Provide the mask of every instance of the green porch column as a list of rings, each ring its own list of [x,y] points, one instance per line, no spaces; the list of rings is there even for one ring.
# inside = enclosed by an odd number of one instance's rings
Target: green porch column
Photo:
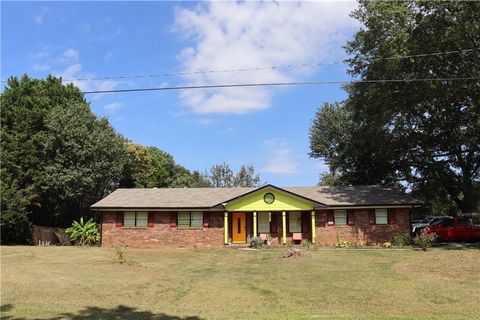
[[[224,212],[224,244],[227,245],[228,243],[228,212]]]
[[[284,210],[282,213],[282,243],[285,244],[286,244],[286,213]]]
[[[315,243],[316,234],[315,217],[315,211],[311,211],[311,228],[312,240],[311,238],[312,243]]]
[[[257,237],[257,213],[255,210],[253,213],[253,236],[256,237]]]

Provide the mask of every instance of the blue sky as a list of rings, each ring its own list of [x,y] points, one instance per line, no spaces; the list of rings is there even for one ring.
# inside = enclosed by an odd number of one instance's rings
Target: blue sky
[[[74,82],[84,91],[97,90],[207,84],[276,82],[348,79],[345,64],[327,64],[342,61],[346,56],[342,47],[361,26],[347,15],[357,5],[353,2],[251,2],[247,3],[223,2],[206,3],[184,2],[1,2],[1,79],[24,74],[40,78],[53,74]],[[339,85],[322,85],[274,88],[234,88],[203,90],[144,92],[86,95],[97,116],[107,117],[115,129],[135,143],[155,146],[173,155],[176,161],[191,170],[204,170],[214,164],[227,162],[236,170],[243,164],[253,164],[263,181],[282,186],[315,185],[320,174],[329,168],[318,160],[308,158],[309,144],[308,129],[317,108],[325,102],[332,102],[344,99],[346,95]],[[160,75],[176,73],[168,76],[82,81],[74,79],[142,75]],[[320,66],[295,68],[263,68],[274,66],[311,64],[328,63]],[[204,72],[235,69],[250,69],[259,67],[263,69],[239,72]]]

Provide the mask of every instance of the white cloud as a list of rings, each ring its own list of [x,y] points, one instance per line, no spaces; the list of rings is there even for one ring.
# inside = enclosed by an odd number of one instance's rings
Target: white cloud
[[[32,67],[35,71],[44,72],[44,71],[48,71],[50,68],[50,66],[46,64],[34,64]]]
[[[225,129],[218,132],[221,134],[227,134],[231,133],[236,129],[232,126],[228,127]]]
[[[90,33],[91,29],[91,27],[89,23],[85,22],[80,25],[79,29],[81,32],[86,34]]]
[[[40,9],[40,13],[38,15],[34,16],[34,21],[38,24],[40,25],[43,24],[43,21],[45,17],[49,12],[49,9],[47,7],[43,7]]]
[[[114,56],[113,52],[107,52],[104,56],[104,62],[109,63],[111,62],[114,57]]]
[[[178,58],[183,64],[184,72],[287,65],[323,61],[331,62],[344,56],[342,47],[358,25],[348,14],[356,6],[354,2],[210,2],[199,4],[194,9],[177,8],[175,19],[175,30],[182,33],[187,40],[193,41],[193,46],[186,47],[179,53]],[[189,90],[180,93],[183,103],[197,113],[229,113],[238,114],[269,108],[273,89],[258,88],[230,88],[206,90]],[[313,70],[287,69],[273,69],[244,72],[219,72],[185,75],[184,80],[189,84],[250,83],[293,81]]]
[[[62,77],[64,83],[71,83],[78,87],[83,91],[110,90],[114,89],[122,82],[111,80],[92,80],[89,78],[95,78],[95,74],[85,72],[81,63],[80,62],[80,54],[78,50],[71,48],[66,49],[62,48],[54,48],[46,46],[39,52],[30,54],[30,58],[34,61],[32,67],[35,71],[42,72],[48,71],[52,74],[58,77]],[[94,99],[98,99],[102,97],[102,95],[96,95],[91,97]]]
[[[277,174],[293,174],[298,173],[298,164],[294,161],[293,157],[292,152],[287,142],[281,139],[275,139],[269,139],[264,142],[267,148],[268,159],[266,165],[262,171],[266,173]]]
[[[105,110],[105,111],[111,114],[112,114],[118,111],[124,107],[124,104],[122,103],[115,102],[107,104],[102,108]]]
[[[79,58],[79,52],[71,47],[63,52],[62,56],[64,59],[75,60]]]
[[[82,72],[82,65],[79,63],[75,63],[62,70],[64,71],[53,73],[57,76],[62,77],[65,83],[71,83],[78,87],[82,91],[110,90],[115,89],[120,82],[112,80],[89,80],[89,78],[93,78],[96,76],[93,74],[87,74]],[[102,95],[96,95],[95,98],[100,98]]]
[[[208,125],[212,124],[216,122],[216,120],[211,118],[203,118],[198,120],[198,123],[202,125]]]

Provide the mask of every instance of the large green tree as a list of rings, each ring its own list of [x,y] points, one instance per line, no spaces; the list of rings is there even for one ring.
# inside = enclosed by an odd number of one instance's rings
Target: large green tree
[[[210,185],[198,171],[191,172],[184,167],[176,163],[172,155],[155,147],[139,145],[126,141],[125,144],[128,154],[127,160],[120,185],[122,187],[138,187],[142,188],[161,187],[203,187]]]
[[[209,171],[205,172],[204,177],[206,181],[208,181],[209,185],[213,187],[225,188],[228,187],[257,187],[261,185],[261,180],[259,174],[256,174],[253,165],[248,166],[242,165],[238,172],[235,173],[227,163],[223,163],[221,164],[213,165]]]
[[[1,200],[2,210],[1,217],[2,241],[18,241],[30,223],[48,225],[68,225],[74,219],[87,212],[91,204],[104,196],[118,185],[126,155],[122,138],[115,132],[106,119],[100,119],[93,115],[88,104],[79,89],[71,85],[62,85],[61,80],[50,76],[44,80],[36,80],[25,76],[20,79],[10,78],[6,87],[1,95],[1,143],[2,167]]]
[[[373,184],[402,185],[410,187],[417,196],[432,206],[443,202],[443,209],[454,204],[459,211],[468,212],[478,210],[480,203],[480,2],[416,1],[360,1],[359,6],[352,14],[364,26],[346,46],[350,75],[362,80],[395,79],[429,79],[433,80],[386,82],[357,82],[346,86],[348,97],[344,102],[335,106],[335,114],[347,115],[340,120],[348,124],[338,129],[338,136],[334,131],[334,116],[319,110],[310,130],[311,155],[325,159],[331,166],[332,171],[341,175],[343,181],[354,184]],[[334,136],[330,144],[318,135],[330,131]],[[464,80],[437,80],[432,79],[471,78],[476,79]]]

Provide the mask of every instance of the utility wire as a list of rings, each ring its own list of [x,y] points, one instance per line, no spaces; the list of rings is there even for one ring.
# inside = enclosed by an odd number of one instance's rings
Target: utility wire
[[[203,85],[182,86],[170,87],[156,87],[144,88],[122,89],[106,90],[84,91],[83,94],[95,94],[118,93],[132,92],[153,91],[183,90],[194,89],[230,88],[243,87],[252,87],[275,86],[311,85],[338,84],[361,83],[381,83],[404,82],[420,82],[443,81],[457,81],[480,80],[480,78],[470,77],[465,77],[461,78],[437,78],[403,79],[389,79],[367,80],[327,80],[307,82],[289,82],[267,83],[256,83],[234,84],[225,84]]]
[[[182,76],[200,74],[218,73],[239,72],[270,70],[293,68],[302,68],[315,67],[325,65],[329,65],[344,64],[344,61],[335,61],[337,62],[314,63],[291,65],[272,66],[264,67],[239,68],[233,69],[202,70],[187,72],[176,72],[159,74],[155,74],[122,76],[91,77],[70,79],[62,79],[63,82],[80,81],[89,81],[112,80],[144,78],[152,78],[176,76]],[[356,60],[373,61],[403,59],[419,57],[436,56],[470,52],[474,50],[474,48],[469,49],[459,50],[410,55],[401,55],[382,58],[361,58]],[[6,80],[2,80],[1,82],[6,82]]]

